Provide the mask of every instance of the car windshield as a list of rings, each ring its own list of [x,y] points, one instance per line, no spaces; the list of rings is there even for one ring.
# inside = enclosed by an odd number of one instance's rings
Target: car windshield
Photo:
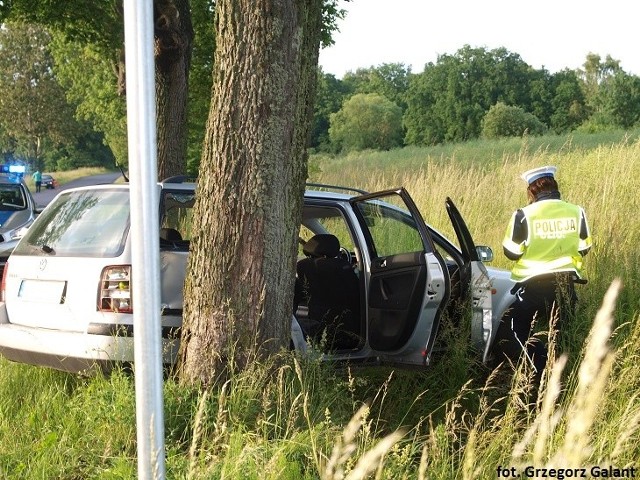
[[[0,184],[0,211],[12,211],[27,209],[27,204],[24,192],[21,185],[17,184]]]
[[[129,192],[122,189],[75,190],[60,196],[46,208],[36,221],[29,229],[15,250],[15,254],[68,256],[89,256],[116,257],[122,252],[129,229],[130,221]]]

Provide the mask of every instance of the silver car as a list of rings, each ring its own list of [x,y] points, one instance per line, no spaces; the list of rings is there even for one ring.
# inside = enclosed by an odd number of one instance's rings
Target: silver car
[[[13,174],[0,173],[0,274],[1,274],[7,259],[23,234],[26,230],[33,222],[40,211],[36,205],[34,200],[28,188],[20,176]]]
[[[445,203],[459,240],[459,247],[426,224],[407,191],[400,188],[372,194],[336,187],[312,185],[305,193],[294,311],[291,320],[291,346],[301,351],[324,350],[326,359],[387,362],[424,366],[430,363],[440,325],[448,315],[457,322],[463,305],[472,308],[471,339],[481,358],[487,360],[500,317],[511,302],[509,271],[486,268],[482,260],[491,260],[490,248],[475,246],[461,216],[449,198]],[[133,311],[131,288],[131,261],[129,187],[125,185],[74,188],[60,193],[30,227],[9,258],[2,284],[3,301],[0,305],[0,353],[11,360],[81,373],[95,367],[109,368],[115,362],[133,362]],[[178,350],[183,302],[182,292],[193,219],[195,184],[166,181],[159,184],[161,300],[164,363],[173,364]],[[338,287],[344,278],[351,287]]]

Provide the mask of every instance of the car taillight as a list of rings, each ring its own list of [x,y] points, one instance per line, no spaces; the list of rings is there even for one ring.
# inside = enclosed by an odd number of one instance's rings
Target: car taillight
[[[2,277],[0,287],[0,301],[4,302],[6,297],[5,293],[6,281],[7,271],[8,273],[9,262],[7,261],[4,266],[2,273]]]
[[[99,295],[98,310],[103,311],[123,313],[132,313],[131,276],[131,266],[125,265],[123,266],[111,266],[103,269],[100,282]]]

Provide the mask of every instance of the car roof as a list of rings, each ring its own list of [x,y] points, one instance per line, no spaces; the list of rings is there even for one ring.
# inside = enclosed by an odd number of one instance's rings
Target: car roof
[[[9,184],[22,184],[23,182],[22,177],[14,174],[0,173],[0,183]]]
[[[308,184],[304,194],[305,199],[312,199],[342,201],[349,201],[351,198],[368,193],[363,190],[355,188],[331,185],[317,184]],[[174,177],[157,183],[163,190],[177,190],[194,191],[196,187],[196,183],[191,181],[181,181],[186,177]],[[92,189],[100,189],[119,188],[126,189],[130,188],[130,184],[126,183],[124,184],[105,184],[86,186],[69,189],[68,191]]]

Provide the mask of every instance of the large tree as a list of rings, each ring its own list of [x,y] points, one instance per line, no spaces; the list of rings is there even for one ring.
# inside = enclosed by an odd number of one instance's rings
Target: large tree
[[[185,173],[186,160],[188,77],[192,51],[193,33],[189,0],[154,0],[154,25],[156,80],[156,114],[158,145],[158,178]],[[123,12],[121,0],[110,0],[95,2],[91,0],[76,0],[72,2],[42,2],[38,0],[0,0],[0,20],[13,19],[41,24],[63,36],[69,41],[84,46],[91,44],[93,52],[98,52],[102,59],[108,59],[111,65],[111,86],[121,95],[125,95]]]
[[[185,300],[179,370],[185,382],[210,384],[225,366],[244,366],[256,354],[276,351],[288,344],[297,241],[307,168],[306,145],[313,108],[319,45],[322,39],[323,0],[221,0],[217,3],[216,46],[212,102],[201,163],[195,214],[198,219],[192,240],[185,291]]]
[[[427,64],[423,73],[410,77],[410,84],[406,97],[408,106],[405,115],[405,125],[407,129],[406,141],[410,144],[427,145],[451,141],[462,141],[480,136],[482,119],[490,107],[500,101],[508,105],[521,106],[526,112],[531,110],[529,83],[533,77],[534,70],[523,61],[519,55],[509,52],[504,48],[489,50],[482,48],[473,48],[467,45],[452,55],[440,55],[436,64],[431,63]]]
[[[7,136],[13,139],[15,153],[33,163],[34,168],[41,169],[45,166],[43,161],[47,146],[51,148],[61,144],[72,145],[81,133],[81,127],[74,119],[72,106],[67,103],[63,90],[57,82],[53,73],[53,60],[47,47],[51,40],[49,33],[39,26],[14,23],[6,23],[0,29],[0,115],[0,124]]]
[[[384,63],[376,67],[362,68],[357,69],[355,73],[350,71],[345,74],[342,80],[345,85],[350,89],[353,94],[365,93],[375,93],[383,96],[402,108],[403,112],[406,108],[405,95],[408,89],[411,72],[411,68],[401,63]]]

